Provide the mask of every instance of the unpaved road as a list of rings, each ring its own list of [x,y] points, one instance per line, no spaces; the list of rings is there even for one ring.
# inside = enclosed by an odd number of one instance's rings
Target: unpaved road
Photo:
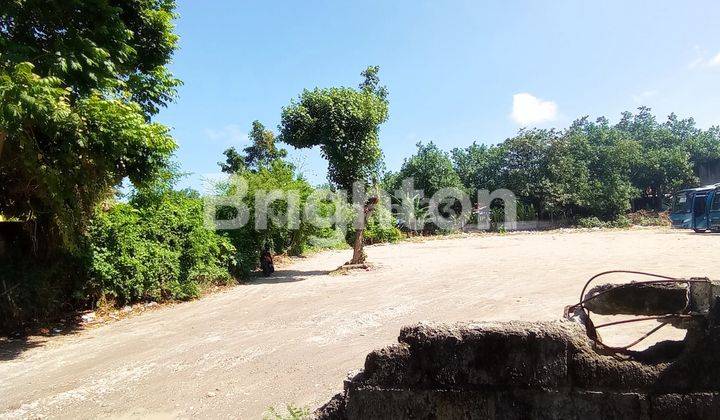
[[[394,342],[401,326],[419,321],[498,320],[544,320],[560,318],[564,305],[576,302],[584,281],[592,274],[614,268],[645,270],[679,276],[705,275],[720,279],[718,236],[663,230],[563,232],[498,236],[479,236],[370,247],[366,252],[378,268],[338,277],[325,274],[349,258],[349,251],[326,252],[295,262],[269,279],[264,279],[195,301],[169,307],[64,337],[16,353],[0,348],[0,417],[123,418],[259,418],[268,406],[290,403],[315,407],[340,390],[347,371],[361,367],[368,351]]]

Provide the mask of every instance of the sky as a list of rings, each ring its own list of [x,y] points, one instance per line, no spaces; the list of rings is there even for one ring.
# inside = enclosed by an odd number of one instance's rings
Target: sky
[[[513,135],[522,127],[565,127],[580,116],[619,118],[621,112],[648,105],[661,120],[673,111],[681,117],[693,117],[702,129],[720,123],[720,2],[714,1],[491,1],[340,1],[296,1],[178,0],[177,31],[181,39],[170,70],[183,81],[177,101],[162,111],[156,120],[169,126],[179,145],[177,159],[183,171],[191,174],[185,184],[198,188],[205,174],[218,173],[223,150],[231,146],[246,148],[252,121],[258,120],[276,132],[282,108],[306,88],[358,85],[361,71],[369,65],[379,65],[381,82],[389,89],[390,119],[381,127],[380,138],[388,170],[397,170],[414,151],[417,141],[433,141],[445,150],[477,143],[496,144]],[[296,151],[287,145],[292,161],[313,184],[325,183],[327,164],[316,149]]]

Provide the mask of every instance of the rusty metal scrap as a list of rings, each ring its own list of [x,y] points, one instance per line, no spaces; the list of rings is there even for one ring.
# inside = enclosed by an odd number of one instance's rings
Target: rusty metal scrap
[[[565,318],[578,322],[585,326],[587,334],[598,346],[619,353],[626,352],[668,324],[680,328],[687,329],[702,322],[711,315],[720,296],[720,283],[714,282],[707,278],[678,278],[639,271],[613,270],[600,273],[590,278],[586,283],[581,293],[579,303],[565,308]],[[649,320],[657,320],[660,324],[636,340],[624,346],[616,347],[604,344],[597,331],[601,328]],[[653,280],[635,281],[619,284],[604,284],[588,290],[591,284],[599,278],[611,274],[622,274],[654,278]],[[591,318],[591,313],[606,315],[633,315],[639,317],[595,325]]]

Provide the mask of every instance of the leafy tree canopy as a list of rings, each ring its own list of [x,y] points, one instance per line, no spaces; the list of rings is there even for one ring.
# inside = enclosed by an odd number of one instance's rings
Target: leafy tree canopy
[[[319,146],[323,155],[328,161],[328,178],[331,183],[340,188],[350,190],[354,181],[370,182],[377,177],[382,158],[382,154],[379,144],[379,126],[388,119],[387,88],[379,86],[378,67],[369,67],[362,73],[364,80],[357,89],[341,87],[307,90],[303,91],[299,98],[283,109],[280,127],[280,140],[296,148],[308,148]]]
[[[166,127],[151,122],[152,116],[173,97],[179,83],[166,68],[178,41],[173,31],[174,2],[170,0],[136,0],[121,2],[106,0],[45,1],[37,0],[10,0],[4,2],[0,15],[0,168],[0,214],[38,223],[40,232],[63,239],[66,245],[72,245],[91,215],[94,205],[109,193],[126,176],[135,184],[147,182],[163,169],[176,146]]]
[[[250,137],[251,145],[243,149],[244,155],[240,154],[234,147],[229,148],[223,153],[227,161],[219,163],[222,171],[228,173],[236,173],[246,169],[256,172],[262,168],[267,167],[273,160],[280,159],[287,157],[287,151],[276,146],[275,137],[274,133],[270,130],[266,129],[264,125],[257,120],[252,123],[252,129],[249,136]]]
[[[432,142],[425,144],[420,142],[416,144],[417,148],[416,154],[405,160],[396,178],[396,182],[402,182],[403,179],[410,178],[414,178],[414,188],[423,191],[426,198],[432,197],[439,189],[452,187],[463,189],[464,187],[460,178],[454,169],[452,162],[448,153],[440,149]],[[399,185],[395,185],[394,188],[399,188]]]

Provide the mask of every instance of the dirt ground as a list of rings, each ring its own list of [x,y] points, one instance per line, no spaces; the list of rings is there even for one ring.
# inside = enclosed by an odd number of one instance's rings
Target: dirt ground
[[[0,346],[0,418],[50,417],[73,418],[181,418],[200,417],[258,419],[269,406],[283,407],[286,402],[314,408],[340,390],[347,371],[361,367],[368,351],[394,343],[401,326],[423,320],[448,322],[463,320],[547,320],[560,318],[565,304],[575,303],[586,278],[601,271],[618,268],[650,271],[677,276],[707,276],[720,280],[720,265],[716,264],[720,235],[654,229],[625,231],[571,231],[475,236],[367,247],[368,259],[377,265],[373,271],[357,271],[345,276],[326,274],[349,258],[350,251],[325,252],[296,261],[267,280],[263,278],[196,301],[168,307],[99,327],[42,342],[32,341],[23,346]]]

